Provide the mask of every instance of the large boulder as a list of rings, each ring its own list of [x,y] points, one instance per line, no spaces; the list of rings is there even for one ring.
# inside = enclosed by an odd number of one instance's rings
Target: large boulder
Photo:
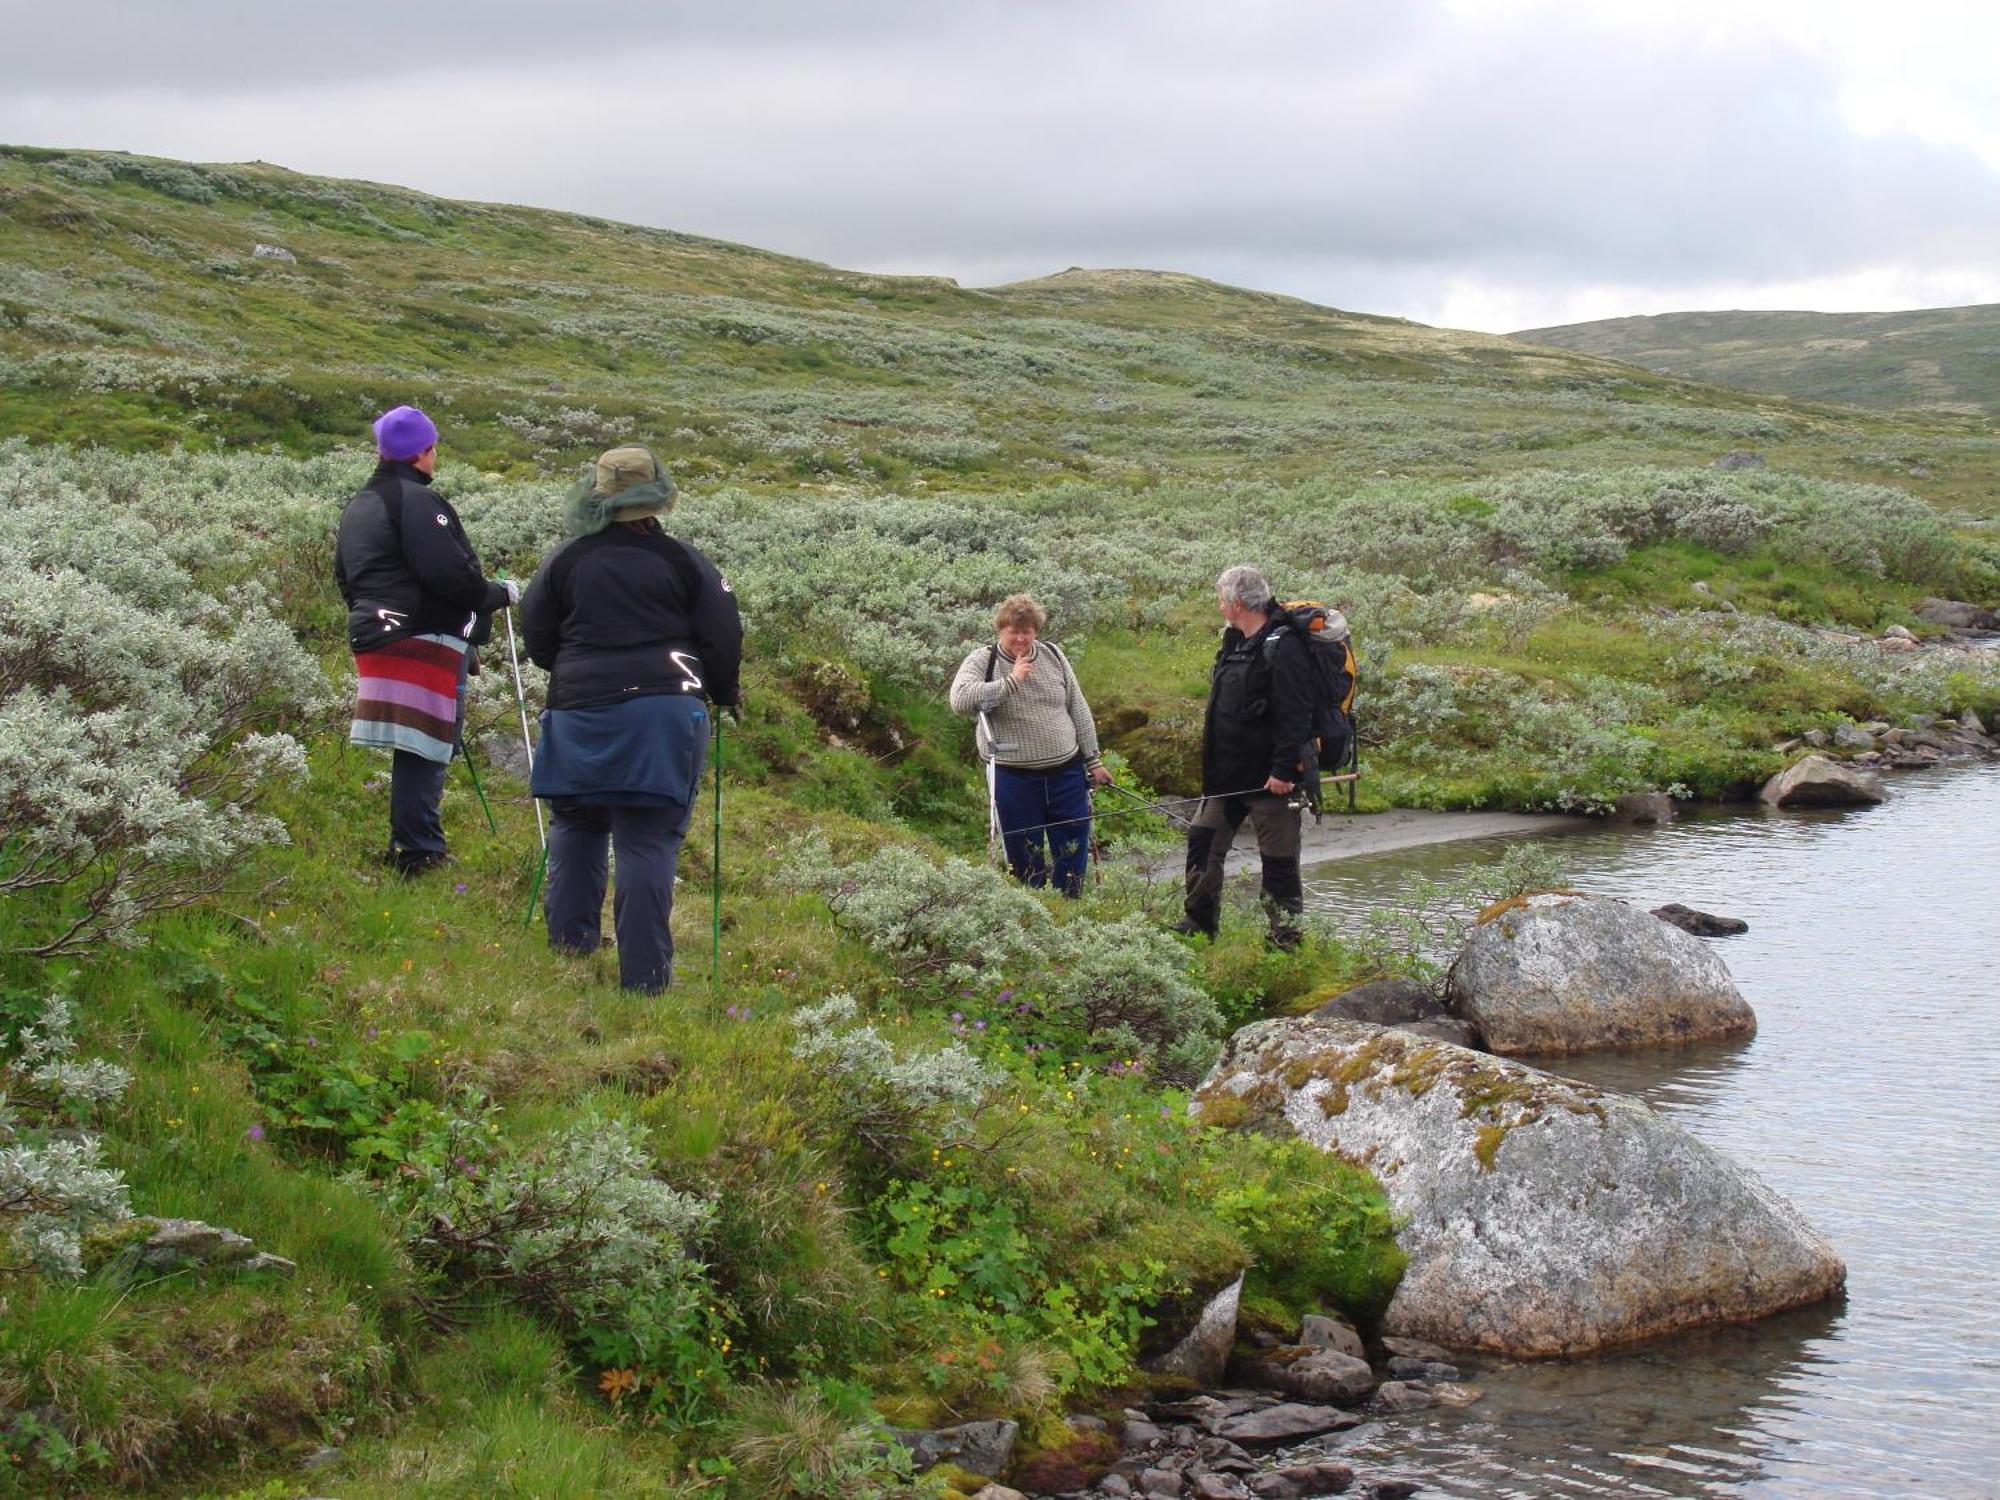
[[[1483,913],[1452,968],[1449,983],[1454,1009],[1481,1032],[1488,1049],[1498,1054],[1567,1053],[1743,1036],[1755,1032],[1755,1016],[1737,989],[1722,958],[1699,940],[1620,900],[1565,892],[1546,892],[1505,901]]]
[[[1926,622],[1960,629],[1993,630],[2000,627],[2000,615],[1994,611],[1969,602],[1927,597],[1920,600],[1915,609],[1916,617]]]
[[[1822,756],[1810,755],[1796,762],[1770,779],[1759,794],[1764,802],[1778,808],[1825,807],[1871,805],[1886,801],[1887,793],[1879,777],[1867,771],[1844,765]]]
[[[1196,1096],[1195,1110],[1290,1132],[1373,1170],[1391,1201],[1409,1264],[1382,1322],[1386,1334],[1517,1357],[1571,1356],[1693,1327],[1745,1321],[1832,1296],[1844,1286],[1845,1266],[1829,1244],[1759,1179],[1642,1104],[1509,1061],[1363,1024],[1295,1018],[1254,1024],[1237,1032]]]

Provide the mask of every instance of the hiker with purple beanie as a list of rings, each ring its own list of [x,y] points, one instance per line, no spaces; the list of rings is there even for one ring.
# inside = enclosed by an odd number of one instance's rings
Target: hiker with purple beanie
[[[347,501],[339,525],[334,577],[348,609],[348,635],[359,679],[350,741],[392,752],[389,845],[383,861],[405,877],[439,866],[448,855],[439,809],[447,770],[460,736],[465,682],[475,645],[490,634],[492,613],[519,600],[516,583],[486,578],[457,513],[431,486],[437,460],[438,430],[426,413],[405,404],[383,414],[372,427],[379,461],[367,485]]]

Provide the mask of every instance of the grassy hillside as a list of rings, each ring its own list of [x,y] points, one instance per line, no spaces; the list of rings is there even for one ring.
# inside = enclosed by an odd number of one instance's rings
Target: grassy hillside
[[[972,290],[941,279],[867,276],[677,233],[523,208],[451,202],[395,188],[311,178],[262,164],[211,167],[110,154],[0,148],[0,431],[125,447],[275,441],[298,453],[356,440],[369,413],[406,398],[440,407],[457,454],[490,470],[526,474],[568,461],[641,424],[694,480],[1013,487],[1072,477],[1147,483],[1161,476],[1452,475],[1629,461],[1701,463],[1741,445],[1829,477],[1921,484],[1930,497],[1990,505],[1991,443],[1972,425],[1840,418],[1501,339],[1355,315],[1175,275],[1076,271],[1017,286]]]
[[[941,690],[998,597],[1026,586],[1046,599],[1131,790],[1190,790],[1220,568],[1244,560],[1349,610],[1363,653],[1364,805],[1592,807],[1644,786],[1729,796],[1778,767],[1777,740],[1852,719],[2000,710],[2000,663],[1942,650],[1884,653],[1870,637],[1929,594],[2000,595],[1993,443],[1971,423],[1809,407],[1160,273],[1079,271],[989,291],[852,274],[672,233],[249,168],[0,150],[0,1132],[0,1493],[718,1496],[826,1500],[941,1493],[896,1471],[879,1426],[1011,1414],[1043,1450],[1077,1445],[1063,1412],[1119,1402],[1140,1358],[1202,1294],[1247,1267],[1250,1322],[1280,1328],[1316,1306],[1374,1313],[1400,1272],[1385,1203],[1365,1171],[1281,1142],[1188,1123],[1184,1095],[1227,1030],[1412,960],[1389,936],[1318,929],[1300,953],[1266,951],[1245,890],[1215,944],[1167,937],[1175,895],[1120,857],[1174,846],[1151,813],[1103,819],[1113,858],[1080,903],[1045,902],[983,869],[983,781]],[[492,752],[518,732],[511,676],[489,653],[469,713],[497,828],[455,768],[444,811],[458,864],[416,885],[385,876],[383,764],[343,740],[351,673],[329,577],[332,519],[367,472],[366,418],[402,399],[425,403],[446,428],[441,478],[487,562],[524,572],[554,539],[571,466],[612,441],[652,441],[686,485],[670,523],[728,570],[750,626],[747,715],[726,731],[724,801],[696,809],[675,916],[680,983],[655,1003],[621,996],[610,957],[557,959],[532,920],[534,814]],[[119,1207],[224,1223],[298,1263],[293,1276],[133,1276]],[[1770,467],[1719,472],[1714,455],[1747,445]],[[1463,900],[1491,899],[1525,876],[1503,869]]]
[[[2000,304],[1887,313],[1827,313],[1784,311],[1715,311],[1631,317],[1520,331],[1509,336],[1519,342],[1621,360],[1654,371],[1768,394],[1881,409],[1920,409],[1943,413],[1991,414],[2000,410]]]

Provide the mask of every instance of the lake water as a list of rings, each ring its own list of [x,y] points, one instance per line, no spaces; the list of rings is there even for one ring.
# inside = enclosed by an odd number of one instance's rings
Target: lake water
[[[1350,1433],[1340,1452],[1432,1478],[1424,1493],[1460,1496],[2000,1496],[2000,878],[2000,766],[1894,776],[1887,805],[1839,813],[1708,815],[1656,830],[1595,828],[1555,838],[1572,885],[1650,906],[1672,901],[1748,920],[1748,934],[1715,941],[1761,1024],[1748,1044],[1554,1061],[1553,1070],[1635,1095],[1763,1176],[1833,1241],[1850,1266],[1846,1301],[1577,1364],[1482,1364],[1470,1378],[1487,1396],[1470,1409],[1421,1413]],[[1309,871],[1309,900],[1338,914],[1388,897],[1405,871],[1459,875],[1514,842],[1482,840],[1344,861]]]

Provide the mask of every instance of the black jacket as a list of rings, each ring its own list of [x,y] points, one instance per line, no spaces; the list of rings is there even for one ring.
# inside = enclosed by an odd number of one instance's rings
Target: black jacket
[[[1249,638],[1233,627],[1227,629],[1214,663],[1202,741],[1203,793],[1213,795],[1259,789],[1270,776],[1298,783],[1312,775],[1311,733],[1314,685],[1308,644],[1300,638],[1280,611],[1272,607],[1265,625]]]
[[[649,520],[642,528],[615,522],[601,531],[562,544],[543,561],[521,602],[525,645],[531,660],[552,672],[547,701],[552,708],[591,707],[651,694],[698,691],[720,706],[738,703],[743,630],[735,598],[718,569],[700,552]]]
[[[334,578],[349,609],[349,645],[360,653],[415,634],[450,634],[479,642],[490,628],[490,614],[509,602],[504,586],[487,580],[455,510],[430,488],[430,479],[408,462],[382,460],[366,486],[347,502],[339,523]]]

